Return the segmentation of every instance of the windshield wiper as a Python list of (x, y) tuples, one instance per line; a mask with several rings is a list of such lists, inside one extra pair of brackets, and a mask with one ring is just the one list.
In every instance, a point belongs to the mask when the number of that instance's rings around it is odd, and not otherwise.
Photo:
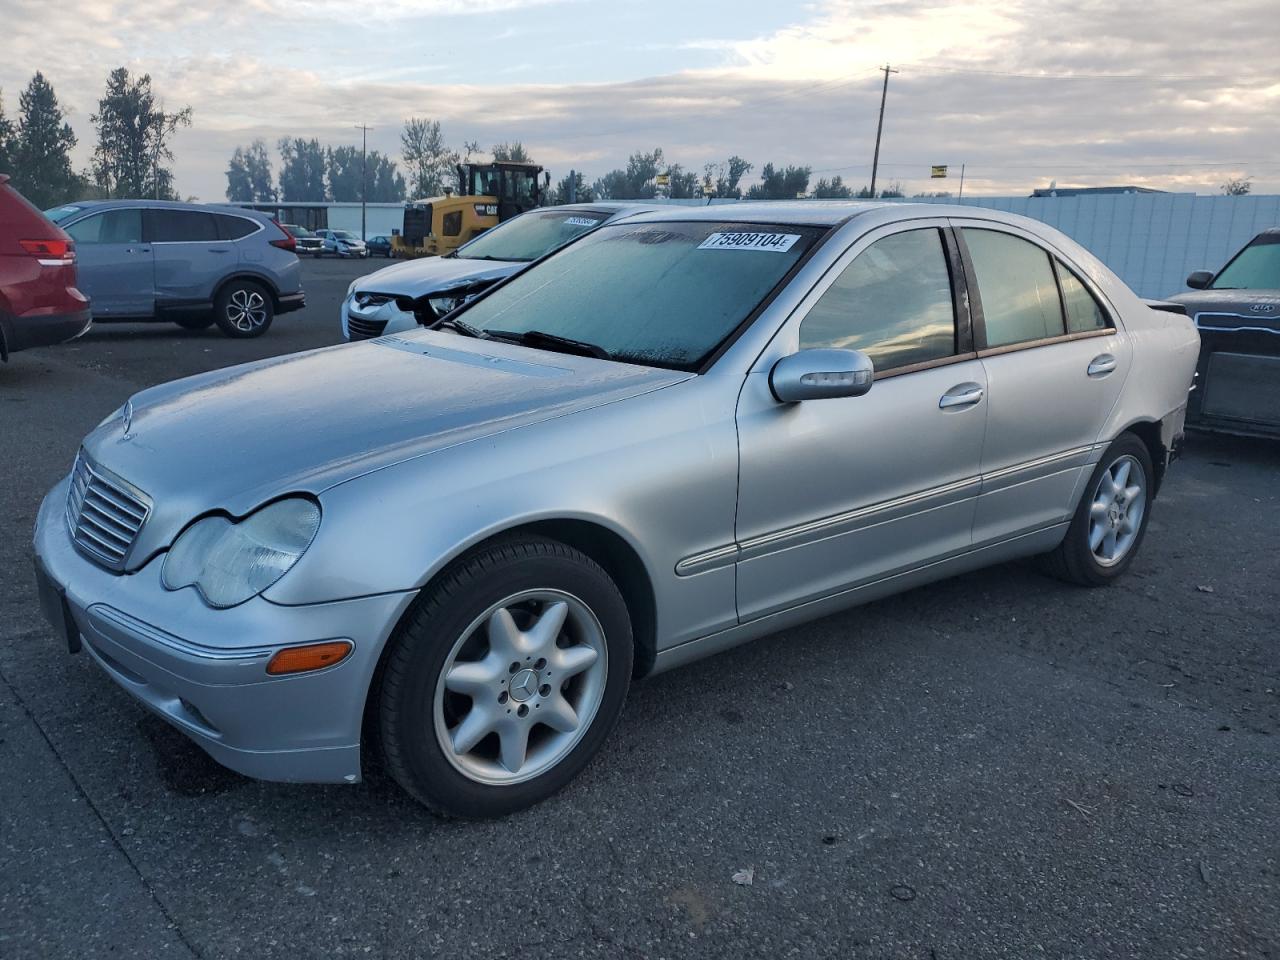
[(436, 322), (432, 329), (451, 328), (465, 336), (482, 339), (486, 338), (484, 332), (460, 319), (447, 317)]
[(536, 347), (541, 346), (567, 353), (574, 353), (599, 359), (612, 360), (613, 356), (608, 350), (598, 345), (537, 330), (513, 331), (487, 329), (483, 331), (493, 338), (506, 340), (527, 346)]

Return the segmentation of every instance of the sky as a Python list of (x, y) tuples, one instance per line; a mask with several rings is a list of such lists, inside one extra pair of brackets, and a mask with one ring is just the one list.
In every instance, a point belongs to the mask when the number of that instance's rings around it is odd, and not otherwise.
[[(201, 0), (64, 0), (0, 0), (0, 91), (8, 115), (16, 115), (18, 93), (37, 69), (53, 84), (79, 137), (76, 166), (87, 166), (92, 147), (91, 115), (111, 68), (149, 73), (167, 108), (193, 107), (194, 124), (173, 139), (177, 190), (205, 201), (223, 198), (227, 161), (235, 145), (287, 136), (316, 137), (328, 145), (359, 144), (358, 124), (370, 125), (369, 147), (399, 156), (399, 132), (408, 116), (438, 118), (451, 145), (519, 140), (558, 179), (574, 167), (591, 179), (625, 163), (629, 153), (661, 147), (667, 159), (694, 171), (736, 153), (755, 164), (748, 184), (765, 163), (810, 165), (815, 179), (839, 175), (856, 187), (869, 182), (884, 63), (899, 71), (890, 76), (878, 182), (900, 181), (908, 192), (957, 189), (963, 163), (966, 195), (1027, 195), (1034, 187), (1132, 184), (1167, 190), (1215, 193), (1228, 178), (1250, 177), (1254, 193), (1280, 193), (1280, 21), (1274, 0), (1219, 0), (1211, 4), (1164, 0), (963, 0), (947, 3), (924, 0), (645, 0)], [(948, 179), (929, 179), (932, 164), (948, 164)]]

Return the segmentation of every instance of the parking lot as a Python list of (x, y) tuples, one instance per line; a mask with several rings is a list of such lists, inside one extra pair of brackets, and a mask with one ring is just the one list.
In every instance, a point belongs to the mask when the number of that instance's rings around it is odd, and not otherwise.
[(40, 497), (69, 468), (81, 437), (136, 390), (164, 380), (340, 341), (336, 309), (350, 279), (382, 263), (327, 261), (303, 263), (308, 308), (279, 318), (266, 336), (245, 342), (166, 324), (101, 325), (72, 345), (17, 354), (0, 369), (0, 435), (6, 508), (0, 524), (0, 772), (0, 957), (788, 957), (951, 958), (1278, 957), (1280, 949), (1280, 651), (1277, 633), (1280, 444), (1194, 435), (1158, 498), (1146, 543), (1131, 573), (1114, 587), (1093, 591), (1066, 586), (1021, 563), (978, 572), (819, 621), (638, 684), (604, 755), (553, 800), (499, 822), (437, 821), (377, 773), (356, 787), (263, 784), (228, 772), (132, 701), (84, 656), (69, 657), (41, 619), (31, 574), (31, 531)]

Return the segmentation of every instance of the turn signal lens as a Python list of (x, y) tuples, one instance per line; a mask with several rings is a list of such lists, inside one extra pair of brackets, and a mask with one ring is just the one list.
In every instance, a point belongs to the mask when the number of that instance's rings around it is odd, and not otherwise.
[(275, 654), (267, 664), (266, 671), (269, 675), (281, 675), (312, 671), (325, 668), (339, 663), (349, 655), (354, 646), (349, 640), (326, 642), (282, 649)]

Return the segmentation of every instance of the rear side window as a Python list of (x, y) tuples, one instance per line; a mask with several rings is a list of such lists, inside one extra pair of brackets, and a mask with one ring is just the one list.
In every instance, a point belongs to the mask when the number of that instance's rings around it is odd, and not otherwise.
[(148, 238), (150, 242), (202, 242), (215, 241), (219, 239), (217, 227), (213, 215), (206, 212), (160, 209), (151, 209), (146, 211)]
[(1109, 316), (1082, 281), (1059, 260), (1056, 265), (1066, 311), (1067, 327), (1069, 333), (1081, 333), (1107, 329), (1112, 326)]
[(955, 355), (955, 318), (950, 277), (942, 235), (938, 229), (921, 229), (895, 234), (877, 241), (860, 254), (841, 274), (807, 314), (800, 327), (800, 348), (841, 348), (862, 350), (870, 356), (877, 372), (949, 357)]
[(983, 229), (963, 228), (963, 234), (976, 277), (986, 333), (986, 346), (990, 348), (1036, 341), (1064, 335), (1065, 329), (1062, 306), (1049, 254), (1034, 244), (1009, 234)]
[(106, 211), (89, 216), (67, 227), (68, 234), (80, 245), (114, 243), (140, 243), (142, 238), (142, 225), (141, 210), (136, 208), (126, 208)]
[(259, 226), (257, 222), (247, 218), (231, 215), (213, 214), (217, 227), (219, 239), (226, 240), (238, 240), (255, 232)]

